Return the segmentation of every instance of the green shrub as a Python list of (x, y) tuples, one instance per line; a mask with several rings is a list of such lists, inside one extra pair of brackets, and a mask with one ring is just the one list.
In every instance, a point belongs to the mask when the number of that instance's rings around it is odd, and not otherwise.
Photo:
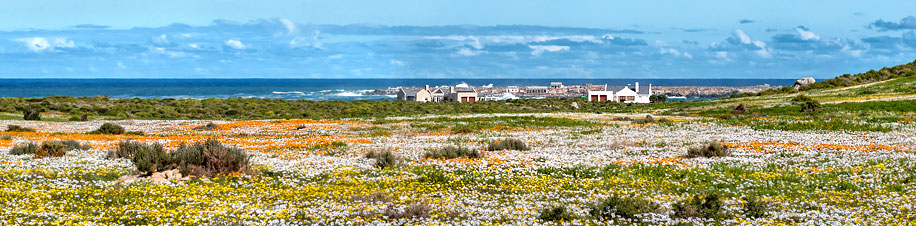
[(436, 150), (430, 150), (424, 154), (424, 158), (439, 159), (450, 159), (462, 157), (471, 158), (478, 158), (481, 156), (479, 152), (475, 150), (471, 150), (467, 148), (454, 146), (450, 145)]
[(104, 123), (99, 129), (89, 132), (91, 134), (99, 134), (114, 135), (123, 134), (125, 133), (125, 129), (121, 126), (116, 124), (110, 123)]
[(36, 108), (30, 108), (23, 111), (23, 116), (24, 120), (35, 121), (39, 121), (41, 118), (41, 113), (40, 109)]
[(131, 159), (134, 153), (137, 153), (139, 149), (151, 148), (149, 144), (145, 144), (145, 143), (128, 140), (123, 140), (118, 143), (117, 149), (109, 150), (106, 157), (113, 159), (120, 158)]
[(744, 104), (740, 104), (734, 108), (731, 112), (733, 114), (740, 115), (746, 113), (748, 110)]
[(375, 161), (374, 166), (381, 169), (390, 168), (399, 165), (401, 160), (400, 157), (388, 150), (385, 151), (371, 151), (366, 153), (365, 157), (369, 159), (374, 159)]
[(768, 212), (770, 208), (770, 204), (764, 201), (760, 201), (755, 197), (748, 197), (744, 206), (743, 210), (745, 215), (750, 218), (764, 218), (769, 216)]
[(19, 126), (20, 125), (8, 125), (7, 128), (6, 132), (35, 132), (35, 130), (31, 128)]
[(41, 144), (35, 152), (34, 155), (35, 158), (54, 157), (60, 157), (65, 155), (68, 150), (67, 145), (59, 141), (46, 141)]
[(512, 138), (505, 139), (489, 143), (486, 149), (487, 151), (510, 150), (518, 150), (522, 151), (529, 150), (525, 142), (518, 139)]
[(144, 132), (140, 131), (129, 131), (124, 134), (131, 135), (141, 136), (145, 135)]
[(711, 142), (704, 146), (689, 149), (687, 155), (688, 158), (703, 157), (724, 157), (730, 155), (730, 152), (727, 147), (717, 143), (718, 142)]
[(140, 172), (151, 173), (166, 169), (172, 165), (172, 158), (159, 143), (147, 144), (136, 141), (122, 141), (119, 145), (119, 150), (114, 155), (109, 152), (109, 157), (116, 157), (125, 158), (126, 156), (130, 156), (130, 160), (137, 168)]
[(674, 215), (673, 217), (682, 218), (698, 217), (716, 219), (723, 219), (727, 217), (723, 202), (717, 194), (714, 193), (706, 195), (695, 195), (689, 200), (679, 202), (673, 205)]
[(644, 118), (635, 120), (634, 122), (638, 124), (653, 123), (657, 122), (656, 121), (651, 115), (648, 115)]
[(553, 206), (543, 209), (539, 212), (539, 219), (543, 221), (551, 222), (564, 221), (568, 221), (573, 219), (573, 215), (570, 213), (566, 207), (561, 205), (556, 205), (558, 206)]
[(194, 130), (218, 130), (219, 128), (217, 125), (211, 122), (203, 126), (199, 126), (194, 128)]
[(15, 146), (10, 150), (9, 154), (12, 155), (19, 155), (34, 154), (38, 148), (40, 146), (35, 143), (29, 142), (31, 143), (27, 143)]
[(798, 104), (806, 102), (813, 101), (815, 100), (805, 95), (799, 95), (789, 100), (793, 103), (796, 104)]
[(62, 140), (61, 143), (64, 144), (67, 150), (88, 150), (92, 148), (91, 146), (87, 144), (83, 144), (81, 145), (78, 141), (72, 140)]
[(0, 140), (11, 140), (14, 138), (10, 135), (2, 135), (1, 137), (0, 135)]
[(658, 204), (648, 200), (633, 198), (612, 196), (601, 201), (592, 207), (589, 214), (601, 220), (611, 220), (618, 218), (635, 219), (637, 214), (652, 213), (659, 212), (660, 208)]
[(198, 142), (191, 145), (182, 144), (173, 154), (173, 162), (178, 165), (183, 175), (209, 175), (226, 174), (236, 172), (243, 172), (249, 170), (249, 158), (248, 154), (238, 148), (224, 145), (212, 138), (202, 142)]
[(807, 113), (818, 112), (822, 110), (820, 103), (814, 100), (809, 100), (811, 101), (807, 101), (800, 104), (801, 108), (801, 112)]
[(67, 120), (73, 122), (77, 121), (81, 121), (80, 120), (79, 116), (74, 115), (72, 116)]

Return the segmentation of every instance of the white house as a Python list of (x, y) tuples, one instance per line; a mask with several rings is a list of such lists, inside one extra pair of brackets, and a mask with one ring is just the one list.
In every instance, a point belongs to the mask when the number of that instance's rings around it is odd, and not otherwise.
[(518, 93), (519, 91), (519, 87), (517, 86), (508, 86), (507, 88), (507, 92), (510, 93)]
[(611, 86), (605, 85), (604, 90), (588, 90), (587, 97), (587, 101), (609, 101), (627, 103), (650, 103), (649, 97), (651, 94), (651, 84), (647, 86), (640, 86), (638, 82), (633, 86), (629, 85), (615, 85)]

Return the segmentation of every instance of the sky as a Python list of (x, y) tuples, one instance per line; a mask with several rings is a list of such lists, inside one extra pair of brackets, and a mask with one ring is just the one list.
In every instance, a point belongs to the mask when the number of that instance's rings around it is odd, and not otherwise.
[(231, 0), (209, 1), (38, 0), (24, 1), (0, 0), (0, 78), (793, 78), (808, 77), (825, 78), (916, 61), (916, 1), (536, 1), (469, 1), (247, 1)]

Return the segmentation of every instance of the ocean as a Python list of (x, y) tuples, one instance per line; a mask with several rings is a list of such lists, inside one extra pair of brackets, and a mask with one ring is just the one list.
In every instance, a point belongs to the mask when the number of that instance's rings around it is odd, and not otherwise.
[(103, 95), (113, 98), (193, 98), (197, 99), (210, 98), (264, 98), (297, 100), (301, 99), (312, 100), (392, 100), (394, 96), (374, 95), (362, 95), (365, 91), (400, 87), (447, 86), (508, 86), (512, 85), (525, 86), (539, 85), (546, 86), (551, 82), (562, 82), (566, 84), (632, 84), (636, 82), (658, 86), (746, 86), (767, 84), (777, 86), (788, 86), (794, 83), (795, 79), (0, 79), (0, 97), (90, 96)]

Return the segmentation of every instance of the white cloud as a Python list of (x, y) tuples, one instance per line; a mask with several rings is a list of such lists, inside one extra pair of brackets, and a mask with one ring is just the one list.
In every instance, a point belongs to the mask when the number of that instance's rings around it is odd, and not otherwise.
[(812, 32), (801, 27), (795, 27), (796, 30), (799, 34), (803, 40), (819, 40), (820, 38), (821, 37)]
[(199, 48), (199, 45), (197, 44), (191, 43), (193, 44), (188, 44), (188, 47), (195, 49)]
[(715, 53), (715, 57), (722, 60), (728, 60), (728, 52), (724, 51), (718, 51), (716, 52)]
[(241, 41), (233, 39), (228, 39), (230, 40), (225, 41), (225, 45), (226, 45), (232, 48), (239, 49), (244, 49), (248, 47), (241, 42)]
[(57, 48), (71, 48), (75, 47), (75, 45), (74, 41), (65, 39), (66, 38), (56, 38), (54, 42), (54, 46)]
[(468, 48), (460, 48), (457, 52), (457, 54), (465, 56), (474, 56), (479, 55), (483, 53), (487, 53), (487, 51), (473, 50), (472, 50)]
[(152, 38), (152, 42), (155, 44), (162, 45), (168, 44), (168, 38), (167, 34), (160, 34), (162, 35)]
[(390, 60), (390, 64), (400, 66), (404, 66), (405, 64), (405, 62), (399, 60), (391, 59)]
[(762, 41), (756, 40), (752, 41), (753, 45), (760, 48), (759, 50), (755, 50), (754, 52), (758, 54), (760, 56), (765, 58), (769, 58), (772, 56), (771, 55), (766, 47), (766, 43)]
[(532, 49), (531, 55), (535, 56), (539, 56), (545, 52), (554, 52), (563, 51), (567, 51), (571, 48), (569, 46), (547, 45), (528, 45), (530, 46), (528, 47)]
[(53, 49), (51, 45), (48, 41), (48, 40), (42, 37), (33, 37), (31, 38), (24, 38), (16, 39), (16, 41), (21, 42), (25, 44), (27, 48), (35, 52), (44, 51), (44, 50)]
[(741, 43), (746, 44), (751, 44), (751, 38), (745, 33), (741, 30), (740, 29), (736, 29), (733, 34), (739, 38)]
[(343, 57), (343, 55), (341, 54), (334, 54), (336, 55), (331, 55), (326, 58), (330, 59), (342, 59)]
[(283, 18), (284, 19), (280, 19), (280, 21), (284, 26), (287, 30), (287, 34), (291, 34), (295, 32), (297, 28), (294, 22), (291, 21), (287, 19)]
[(123, 69), (127, 69), (127, 67), (121, 62), (119, 62), (116, 64), (118, 68)]
[(312, 47), (320, 49), (324, 47), (319, 39), (319, 37), (321, 32), (316, 30), (313, 36), (309, 38), (310, 37), (297, 37), (293, 39), (288, 44), (292, 47)]
[(670, 54), (676, 57), (683, 57), (688, 59), (692, 59), (693, 58), (692, 55), (686, 52), (682, 52), (676, 49), (672, 48), (667, 48), (663, 47), (660, 49), (660, 53), (663, 54)]

